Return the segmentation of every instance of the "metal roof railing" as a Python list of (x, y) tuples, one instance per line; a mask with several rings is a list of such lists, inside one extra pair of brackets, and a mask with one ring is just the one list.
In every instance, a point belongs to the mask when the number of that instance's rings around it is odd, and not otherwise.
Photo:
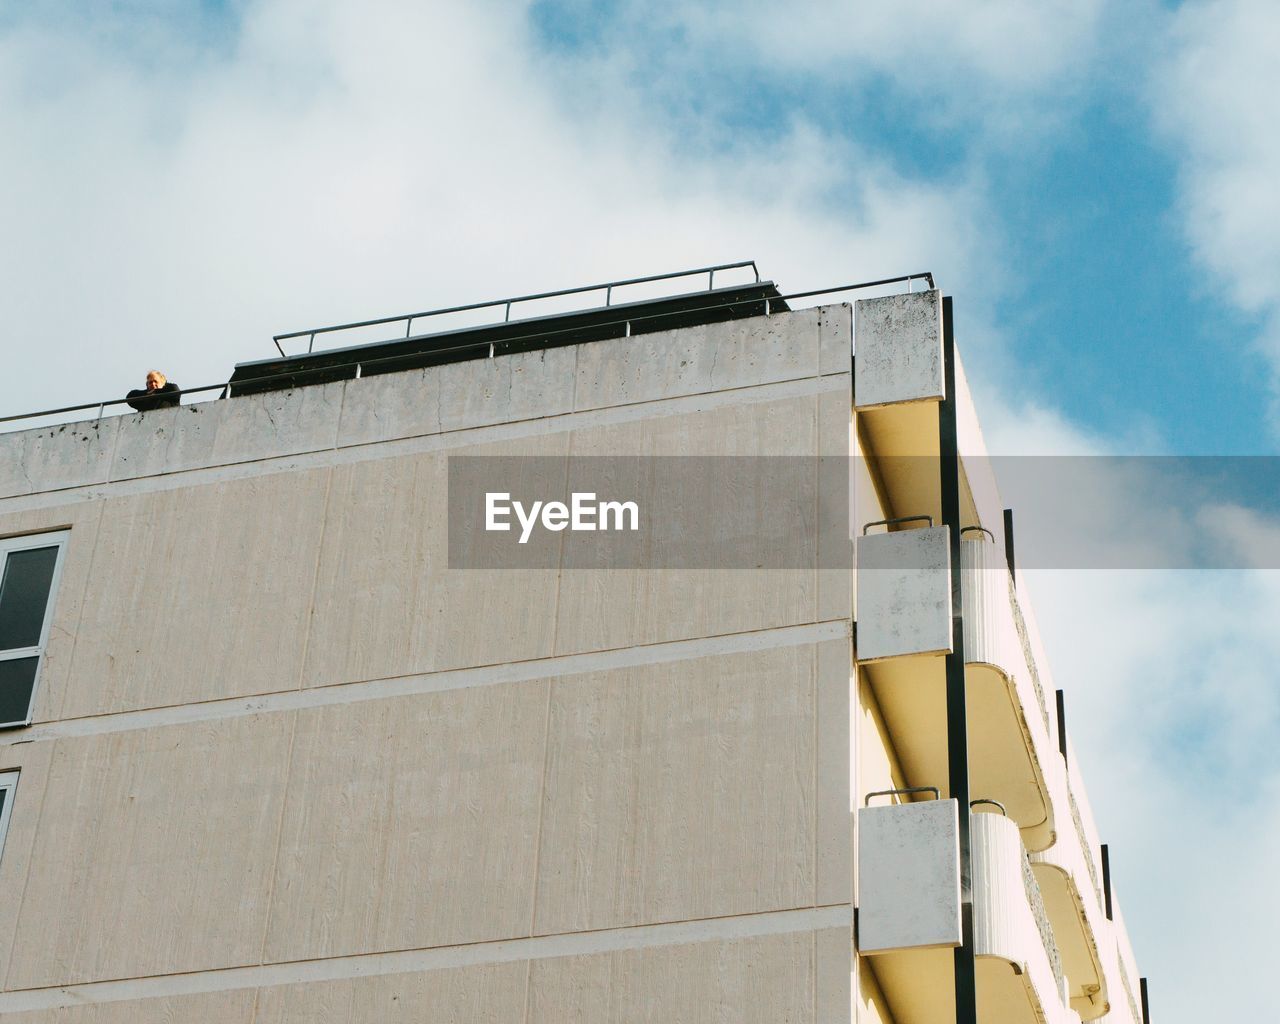
[[(771, 299), (767, 297), (760, 299), (768, 316), (771, 302), (787, 301), (868, 289), (904, 283), (910, 288), (912, 281), (925, 280), (931, 289), (936, 287), (931, 271), (779, 295)], [(0, 424), (79, 412), (96, 411), (99, 420), (107, 408), (127, 404), (127, 398), (121, 397), (30, 412), (0, 416)], [(349, 368), (358, 377), (363, 367), (401, 360), (403, 356), (393, 355), (379, 358), (353, 359), (349, 362), (327, 367), (330, 372)], [(230, 395), (232, 384), (225, 382), (181, 389), (182, 397), (219, 391), (225, 398)], [(465, 341), (460, 344), (432, 349), (434, 355), (490, 348), (490, 341)], [(295, 369), (238, 380), (236, 386), (264, 383), (276, 380), (285, 381), (296, 376)], [(561, 330), (538, 330), (527, 334), (504, 339), (507, 343), (538, 339), (574, 332), (577, 327)], [(618, 320), (594, 325), (600, 327), (628, 325), (667, 316), (663, 313), (649, 315), (632, 313)], [(742, 306), (742, 299), (701, 308), (706, 312)], [(679, 275), (665, 275), (649, 279), (634, 279), (634, 283)], [(393, 322), (401, 318), (394, 317), (368, 323)], [(568, 294), (591, 289), (572, 289), (558, 294)], [(737, 266), (754, 266), (754, 261)], [(293, 336), (310, 334), (306, 332), (296, 332)], [(702, 273), (707, 270), (687, 272)]]
[(382, 325), (404, 322), (406, 339), (412, 336), (412, 326), (416, 320), (484, 309), (504, 308), (503, 323), (510, 322), (512, 308), (515, 304), (601, 291), (605, 292), (605, 307), (611, 307), (614, 290), (630, 286), (707, 275), (707, 291), (714, 290), (715, 274), (749, 267), (754, 275), (755, 284), (760, 282), (760, 275), (754, 259), (705, 267), (681, 271), (613, 281), (578, 287), (524, 295), (482, 302), (316, 328), (311, 328), (274, 335), (273, 340), (282, 357), (288, 358), (280, 342), (304, 337), (308, 338), (307, 354), (313, 353), (316, 336)]

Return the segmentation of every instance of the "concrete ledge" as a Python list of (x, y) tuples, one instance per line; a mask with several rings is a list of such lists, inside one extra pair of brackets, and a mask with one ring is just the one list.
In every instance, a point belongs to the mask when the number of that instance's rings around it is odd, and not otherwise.
[(819, 321), (819, 370), (821, 374), (845, 373), (850, 372), (852, 363), (853, 325), (853, 308), (851, 304), (844, 303), (818, 307)]
[(479, 359), (347, 381), (343, 398), (342, 421), (337, 443), (340, 447), (556, 415), (572, 411), (577, 347), (567, 347), (518, 353), (494, 359)]
[(630, 339), (578, 346), (576, 410), (627, 404), (677, 396), (731, 389), (819, 375), (819, 308), (637, 336)]
[(336, 440), (344, 383), (330, 384), (158, 410), (119, 417), (119, 439), (111, 466), (110, 479), (117, 480), (164, 474), (212, 465), (221, 465), (332, 448)]
[(938, 401), (945, 395), (942, 350), (942, 294), (935, 290), (860, 300), (855, 305), (855, 404), (860, 409), (914, 401)]
[(840, 304), (608, 341), (517, 353), (359, 379), (0, 434), (0, 499), (394, 441), (727, 391), (780, 384), (848, 372), (851, 307)]
[(0, 498), (22, 495), (106, 481), (121, 419), (114, 417), (98, 420), (89, 420), (0, 435)]
[(857, 538), (857, 564), (858, 654), (860, 662), (917, 654), (947, 653), (952, 649), (952, 632), (949, 541), (947, 527), (933, 527), (865, 536)]
[(955, 947), (962, 941), (958, 823), (958, 804), (954, 799), (866, 808), (858, 811), (859, 890), (858, 949), (866, 953), (925, 947)]

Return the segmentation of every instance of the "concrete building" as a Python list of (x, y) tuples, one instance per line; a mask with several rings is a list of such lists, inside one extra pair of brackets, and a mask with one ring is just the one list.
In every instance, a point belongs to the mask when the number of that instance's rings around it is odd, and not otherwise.
[[(0, 824), (0, 1020), (5, 1024), (473, 1022), (935, 1022), (1144, 1024), (1144, 996), (1027, 597), (1016, 580), (1005, 523), (941, 294), (934, 288), (802, 308), (758, 280), (581, 311), (423, 335), (421, 314), (402, 325), (405, 340), (241, 365), (220, 400), (0, 434)], [(559, 532), (514, 569), (459, 565), (455, 466), (466, 455), (513, 467), (598, 458), (812, 459), (853, 469), (840, 540), (857, 535), (857, 572), (823, 539), (819, 492), (798, 488), (796, 513), (779, 533), (768, 509), (727, 494), (721, 533), (797, 548), (776, 564), (730, 565), (743, 547), (640, 564), (570, 563)], [(641, 509), (666, 498), (651, 481), (634, 494)]]

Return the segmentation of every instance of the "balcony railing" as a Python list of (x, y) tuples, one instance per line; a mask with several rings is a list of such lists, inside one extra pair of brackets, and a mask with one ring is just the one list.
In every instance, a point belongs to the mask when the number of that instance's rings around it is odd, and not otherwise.
[(1075, 833), (1086, 869), (1089, 876), (1096, 900), (1096, 906), (1103, 907), (1104, 899), (1097, 866), (1086, 833), (1080, 809), (1073, 790), (1068, 781), (1067, 794), (1072, 817)]
[[(279, 341), (306, 337), (314, 349), (314, 336), (403, 321), (411, 332), (414, 320), (464, 310), (502, 307), (505, 311), (512, 304), (553, 296), (605, 291), (608, 305), (573, 311), (583, 313), (613, 310), (611, 289), (631, 284), (707, 274), (709, 284), (714, 284), (714, 273), (736, 267), (749, 267), (756, 273), (754, 260), (737, 263), (588, 286), (556, 292), (507, 298), (474, 304), (291, 332), (273, 337), (276, 347), (282, 351)], [(32, 421), (66, 422), (69, 415), (86, 412), (85, 421), (102, 419), (107, 410), (126, 405), (127, 399), (117, 393), (100, 400), (0, 416), (0, 431), (9, 431), (9, 424), (37, 425)], [(778, 303), (881, 288), (906, 283), (909, 295), (913, 282), (924, 281), (934, 288), (931, 271), (867, 281), (805, 290), (763, 299), (764, 312), (768, 316), (771, 301), (776, 311)], [(390, 355), (382, 360), (363, 358), (354, 350), (348, 359), (328, 369), (347, 372), (347, 378), (359, 378), (362, 370), (371, 371), (377, 363), (394, 364), (403, 357)], [(231, 385), (224, 381), (181, 389), (184, 401), (196, 396), (208, 401), (232, 395)], [(242, 387), (280, 383), (282, 387), (295, 376), (294, 371), (268, 371), (236, 382)], [(596, 326), (625, 328), (626, 336), (633, 334), (632, 327), (659, 317), (619, 310), (614, 320)], [(543, 326), (532, 326), (527, 335), (516, 334), (504, 337), (507, 343), (547, 340), (558, 334), (570, 334), (578, 328), (569, 327), (560, 331), (548, 330)], [(462, 341), (455, 346), (443, 345), (433, 351), (441, 355), (491, 348), (489, 341)], [(714, 292), (703, 292), (713, 301), (699, 308), (704, 312), (741, 307), (741, 300), (716, 304)], [(518, 320), (507, 319), (500, 324), (520, 324)]]
[(1059, 760), (1056, 747), (1050, 740), (1050, 719), (1030, 639), (1004, 555), (985, 530), (967, 527), (961, 547), (962, 583), (964, 602), (964, 639), (971, 731), (981, 737), (983, 755), (970, 763), (972, 789), (998, 799), (1024, 831), (1024, 841), (1031, 850), (1043, 849), (1052, 843), (1056, 832), (1052, 777)]
[(1062, 959), (1044, 903), (1042, 893), (1031, 866), (1029, 858), (1024, 850), (1022, 860), (1024, 888), (1060, 995), (1065, 1003), (1066, 981), (1062, 963)]
[(1034, 691), (1040, 715), (1047, 733), (1051, 733), (1052, 729), (1047, 700), (1027, 626), (1017, 594), (1017, 588), (1011, 576), (1008, 581), (1009, 599), (1017, 635), (1028, 675)]
[[(859, 842), (859, 951), (875, 957), (877, 975), (889, 1001), (926, 1020), (945, 1013), (952, 966), (942, 947), (956, 944), (959, 883), (956, 872), (955, 801), (938, 801), (864, 809)], [(971, 813), (974, 952), (977, 958), (979, 1018), (1007, 1024), (1078, 1024), (1079, 1018), (1068, 1005), (1064, 963), (1043, 898), (1016, 823), (1001, 813)]]

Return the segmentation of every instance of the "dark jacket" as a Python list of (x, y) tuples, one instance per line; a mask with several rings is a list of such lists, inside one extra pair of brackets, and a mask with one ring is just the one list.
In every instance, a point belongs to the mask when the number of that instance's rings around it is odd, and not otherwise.
[(126, 401), (129, 406), (138, 411), (147, 411), (159, 408), (178, 406), (180, 402), (181, 389), (174, 382), (166, 382), (163, 386), (153, 391), (142, 389), (130, 390), (126, 396)]

